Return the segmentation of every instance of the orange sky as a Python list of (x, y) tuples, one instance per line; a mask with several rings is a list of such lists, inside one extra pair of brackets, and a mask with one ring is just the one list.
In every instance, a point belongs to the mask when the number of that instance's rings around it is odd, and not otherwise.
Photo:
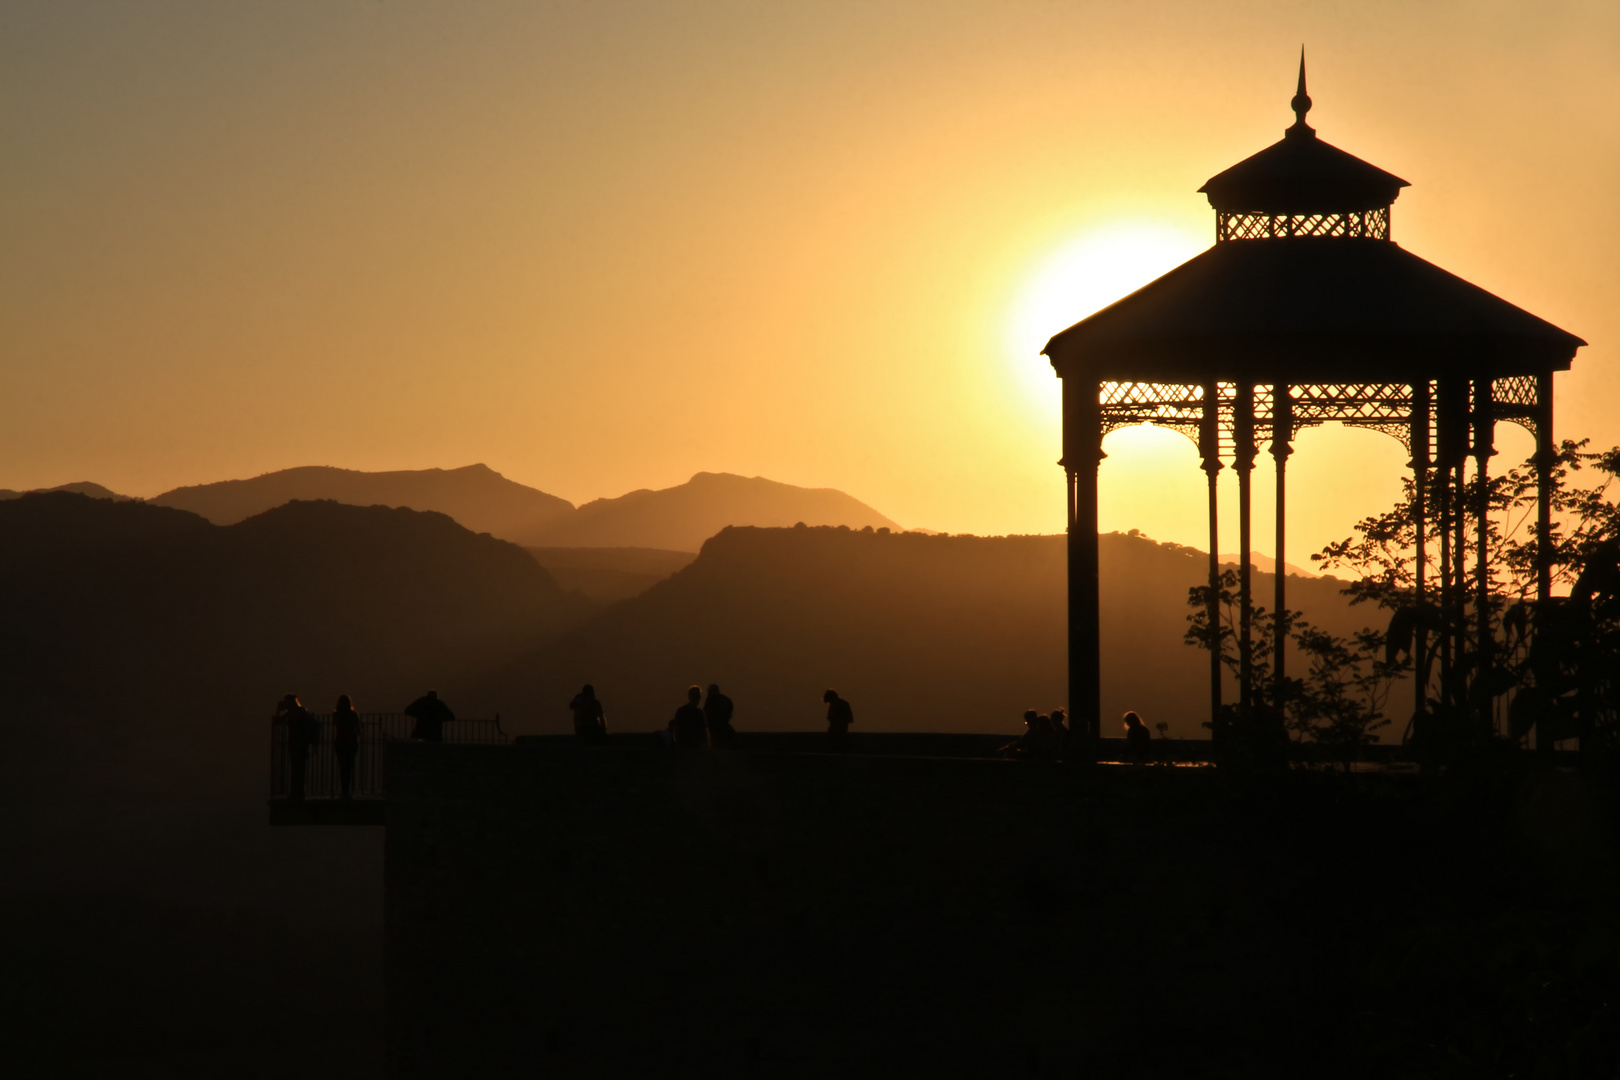
[[(1588, 3), (811, 3), (67, 3), (0, 5), (0, 333), (0, 486), (20, 488), (91, 479), (134, 495), (309, 463), (375, 470), (487, 463), (508, 476), (578, 502), (716, 469), (846, 490), (907, 525), (987, 533), (1061, 529), (1055, 378), (1037, 353), (1047, 336), (1211, 243), (1214, 216), (1196, 189), (1208, 177), (1282, 135), (1300, 41), (1308, 45), (1314, 125), (1323, 138), (1413, 182), (1393, 208), (1397, 242), (1593, 342), (1558, 384), (1560, 432), (1620, 443), (1620, 4)], [(1323, 428), (1302, 435), (1290, 466), (1294, 562), (1394, 496), (1405, 454), (1387, 436)], [(1163, 431), (1111, 435), (1102, 476), (1102, 525), (1202, 545), (1202, 484), (1191, 442)], [(1499, 439), (1505, 460), (1530, 448), (1516, 431)]]

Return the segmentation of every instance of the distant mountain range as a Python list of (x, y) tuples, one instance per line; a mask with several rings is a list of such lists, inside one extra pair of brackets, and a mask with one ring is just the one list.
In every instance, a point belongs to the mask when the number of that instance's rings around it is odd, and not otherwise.
[(366, 472), (319, 466), (292, 468), (247, 479), (176, 488), (150, 500), (153, 504), (187, 510), (220, 525), (230, 525), (293, 500), (331, 500), (349, 505), (402, 507), (447, 514), (468, 529), (523, 543), (542, 535), (550, 524), (575, 512), (569, 501), (509, 480), (484, 465), (478, 464), (460, 468), (381, 472)]
[(481, 464), (462, 468), (371, 473), (325, 467), (302, 467), (266, 474), (255, 478), (179, 488), (150, 499), (153, 504), (191, 511), (224, 526), (291, 501), (328, 499), (354, 505), (380, 505), (446, 513), (468, 528), (530, 547), (561, 548), (644, 548), (695, 553), (706, 539), (727, 525), (788, 526), (798, 523), (898, 529), (897, 524), (865, 504), (837, 490), (800, 488), (759, 477), (747, 478), (725, 473), (698, 473), (685, 484), (663, 490), (638, 490), (613, 499), (599, 499), (575, 509), (568, 501), (509, 480)]
[(898, 524), (840, 490), (797, 487), (759, 477), (747, 478), (731, 474), (699, 472), (683, 485), (659, 490), (641, 489), (613, 499), (600, 499), (581, 505), (573, 515), (556, 520), (546, 531), (540, 547), (638, 547), (697, 552), (706, 540), (727, 526), (788, 527), (796, 524), (901, 529)]
[(84, 495), (93, 498), (116, 501), (131, 501), (132, 497), (116, 493), (98, 484), (86, 481), (82, 481), (44, 489), (35, 489), (25, 492), (8, 489), (0, 489), (0, 500), (14, 499), (26, 494), (53, 492), (64, 492)]

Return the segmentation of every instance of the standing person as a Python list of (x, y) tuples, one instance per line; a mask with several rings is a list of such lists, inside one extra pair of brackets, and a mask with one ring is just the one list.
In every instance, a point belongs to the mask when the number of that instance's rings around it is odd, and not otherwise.
[(710, 747), (716, 747), (730, 745), (735, 741), (735, 732), (732, 726), (732, 719), (734, 708), (732, 700), (721, 692), (717, 684), (710, 684), (707, 689), (707, 695), (703, 705)]
[(318, 739), (318, 723), (294, 694), (287, 694), (278, 705), (273, 722), (285, 725), (289, 770), (289, 799), (303, 800), (305, 795), (307, 768), (309, 752)]
[(436, 690), (429, 690), (424, 696), (415, 700), (403, 710), (406, 715), (411, 716), (416, 721), (412, 733), (411, 738), (434, 743), (443, 742), (443, 724), (456, 720), (454, 714), (438, 697)]
[(1145, 761), (1151, 757), (1151, 732), (1133, 710), (1124, 714), (1124, 721), (1127, 757), (1133, 760)]
[(699, 703), (702, 697), (702, 689), (694, 684), (687, 691), (687, 703), (678, 708), (668, 727), (674, 746), (678, 749), (701, 749), (705, 746), (706, 722), (703, 710)]
[(828, 745), (833, 752), (843, 752), (847, 750), (849, 728), (853, 721), (853, 711), (849, 702), (841, 698), (835, 690), (827, 689), (823, 696), (823, 701), (827, 703)]
[(346, 800), (351, 798), (352, 794), (355, 766), (360, 744), (360, 718), (349, 696), (345, 694), (337, 699), (332, 718), (333, 726), (333, 747), (338, 764), (340, 785), (340, 798)]
[(594, 687), (587, 683), (570, 703), (569, 707), (573, 714), (574, 732), (581, 742), (592, 743), (605, 742), (607, 736), (603, 706), (595, 695)]

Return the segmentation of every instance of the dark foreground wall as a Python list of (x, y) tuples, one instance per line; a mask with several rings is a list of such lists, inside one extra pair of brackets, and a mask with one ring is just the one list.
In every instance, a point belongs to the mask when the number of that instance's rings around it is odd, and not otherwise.
[[(430, 746), (397, 742), (391, 747), (386, 871), (391, 1076), (408, 1077), (1187, 1075), (1255, 1075), (1260, 1068), (1324, 1075), (1430, 1075), (1424, 1055), (1446, 1058), (1450, 1028), (1473, 1025), (1510, 1039), (1515, 1018), (1487, 1015), (1512, 997), (1469, 962), (1476, 933), (1486, 959), (1500, 858), (1478, 850), (1496, 822), (1473, 834), (1428, 811), (1392, 780), (1295, 775), (1242, 786), (1210, 769), (1062, 767), (993, 761), (754, 752), (681, 756), (623, 748)], [(1454, 952), (1424, 961), (1435, 925)]]

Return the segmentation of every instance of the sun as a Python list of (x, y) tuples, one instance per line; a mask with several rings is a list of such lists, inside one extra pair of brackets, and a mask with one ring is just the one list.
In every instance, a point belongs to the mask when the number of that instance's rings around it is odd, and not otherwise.
[(1130, 220), (1111, 222), (1072, 236), (1045, 254), (1019, 291), (1009, 312), (1005, 330), (1006, 352), (1020, 383), (1039, 407), (1055, 417), (1060, 411), (1060, 386), (1039, 353), (1051, 336), (1132, 292), (1208, 247), (1208, 237), (1162, 222)]

